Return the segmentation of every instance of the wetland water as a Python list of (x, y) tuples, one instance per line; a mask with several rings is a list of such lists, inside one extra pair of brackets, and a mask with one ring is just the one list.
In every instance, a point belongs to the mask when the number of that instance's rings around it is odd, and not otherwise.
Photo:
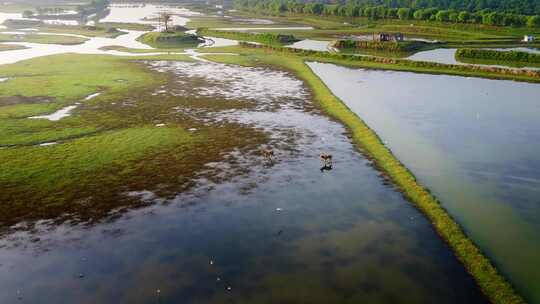
[(368, 124), (403, 163), (435, 194), (475, 241), (495, 262), (531, 303), (540, 303), (540, 159), (540, 106), (538, 102), (540, 94), (540, 85), (508, 81), (399, 72), (351, 69), (330, 64), (308, 63), (311, 68), (347, 106)]
[[(389, 186), (351, 144), (343, 126), (322, 115), (310, 100), (310, 94), (302, 83), (287, 73), (263, 68), (251, 68), (203, 62), (194, 63), (155, 61), (146, 63), (149, 69), (170, 75), (170, 83), (130, 100), (132, 112), (142, 100), (153, 100), (170, 105), (170, 117), (185, 115), (211, 129), (220, 129), (234, 123), (266, 133), (265, 144), (272, 146), (276, 154), (275, 163), (265, 163), (258, 154), (259, 146), (231, 151), (225, 161), (207, 164), (206, 168), (227, 176), (228, 170), (237, 173), (232, 178), (211, 182), (201, 173), (194, 188), (170, 198), (159, 197), (152, 188), (131, 189), (126, 195), (151, 203), (148, 207), (129, 211), (116, 219), (93, 225), (57, 225), (44, 221), (29, 230), (20, 225), (0, 239), (0, 302), (59, 303), (246, 303), (486, 303), (473, 281), (422, 215)], [(334, 170), (320, 172), (319, 151), (333, 153), (335, 161)], [(193, 107), (174, 105), (174, 99), (188, 97)]]

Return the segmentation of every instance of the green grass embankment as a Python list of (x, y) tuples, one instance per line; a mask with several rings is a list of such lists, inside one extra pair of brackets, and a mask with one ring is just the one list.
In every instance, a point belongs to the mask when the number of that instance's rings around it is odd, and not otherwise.
[(80, 37), (69, 36), (55, 35), (28, 34), (22, 35), (8, 34), (4, 34), (0, 33), (0, 42), (24, 42), (44, 44), (49, 44), (72, 45), (81, 44), (88, 40), (84, 38)]
[(403, 41), (399, 42), (393, 41), (387, 41), (383, 42), (379, 41), (367, 41), (345, 40), (339, 40), (333, 43), (333, 47), (340, 49), (349, 49), (372, 50), (392, 52), (412, 52), (419, 51), (423, 49), (430, 44), (420, 41)]
[(293, 43), (300, 40), (291, 35), (282, 34), (274, 33), (254, 33), (235, 31), (231, 31), (213, 30), (202, 28), (197, 31), (198, 34), (202, 36), (209, 36), (229, 39), (254, 42), (261, 43), (268, 45), (279, 46), (287, 44)]
[(304, 62), (305, 58), (286, 53), (277, 52), (270, 49), (260, 49), (247, 51), (241, 56), (208, 56), (212, 60), (246, 65), (265, 64), (275, 65), (293, 72), (308, 85), (313, 93), (315, 101), (331, 116), (345, 124), (351, 135), (354, 142), (367, 157), (373, 160), (380, 171), (387, 176), (412, 204), (418, 208), (428, 218), (439, 235), (452, 249), (457, 257), (473, 277), (483, 292), (493, 304), (512, 304), (525, 303), (522, 298), (496, 269), (490, 261), (463, 231), (460, 226), (448, 213), (431, 193), (417, 181), (415, 177), (392, 153), (382, 142), (375, 132), (368, 127), (366, 123), (341, 102), (311, 70)]
[(475, 49), (470, 49), (458, 49), (455, 55), (457, 59), (474, 59), (487, 60), (507, 62), (524, 63), (529, 63), (539, 65), (540, 63), (540, 54), (516, 51), (499, 51), (495, 50)]

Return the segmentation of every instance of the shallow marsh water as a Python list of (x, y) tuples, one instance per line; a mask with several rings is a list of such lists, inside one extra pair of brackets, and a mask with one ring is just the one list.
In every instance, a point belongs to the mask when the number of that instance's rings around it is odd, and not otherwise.
[(540, 303), (540, 233), (540, 154), (540, 105), (538, 101), (540, 94), (540, 85), (508, 81), (413, 73), (351, 69), (330, 64), (308, 63), (311, 68), (347, 106), (368, 124), (403, 163), (428, 187), (465, 229), (475, 242), (479, 244), (531, 303)]
[[(155, 61), (146, 63), (156, 72), (170, 74), (171, 82), (149, 94), (158, 94), (163, 101), (188, 96), (194, 105), (213, 97), (218, 102), (245, 105), (204, 112), (202, 108), (172, 107), (171, 114), (190, 115), (193, 120), (213, 128), (232, 123), (260, 130), (268, 135), (265, 144), (274, 147), (276, 158), (273, 163), (264, 162), (259, 154), (260, 146), (229, 152), (226, 160), (207, 164), (205, 170), (222, 172), (235, 171), (233, 177), (212, 182), (200, 173), (196, 187), (171, 197), (160, 197), (154, 189), (133, 189), (125, 195), (150, 203), (148, 207), (126, 212), (119, 218), (93, 225), (71, 224), (55, 225), (46, 221), (39, 222), (29, 230), (20, 223), (0, 240), (0, 302), (57, 303), (179, 303), (359, 303), (486, 303), (472, 280), (422, 215), (389, 186), (351, 144), (343, 126), (322, 115), (310, 101), (310, 94), (299, 81), (286, 72), (202, 62), (195, 63)], [(324, 150), (332, 153), (336, 161), (333, 170), (321, 172), (317, 153)]]

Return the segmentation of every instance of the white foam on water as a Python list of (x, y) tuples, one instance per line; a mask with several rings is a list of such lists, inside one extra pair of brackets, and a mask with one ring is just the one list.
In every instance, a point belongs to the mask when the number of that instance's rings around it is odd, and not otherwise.
[(53, 113), (48, 115), (44, 115), (28, 117), (31, 119), (46, 119), (52, 121), (58, 121), (62, 119), (71, 115), (71, 111), (75, 109), (78, 105), (72, 105), (63, 108)]

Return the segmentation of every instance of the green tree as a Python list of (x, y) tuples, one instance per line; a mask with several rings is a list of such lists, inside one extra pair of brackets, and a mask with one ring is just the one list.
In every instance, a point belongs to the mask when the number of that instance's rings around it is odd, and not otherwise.
[(449, 20), (449, 18), (450, 12), (446, 10), (441, 10), (435, 15), (436, 21), (443, 22), (448, 22)]
[(528, 17), (527, 24), (527, 26), (532, 28), (535, 27), (540, 27), (540, 16), (536, 15), (534, 16), (532, 16)]
[(398, 18), (401, 20), (406, 20), (411, 19), (411, 18), (413, 14), (411, 9), (409, 8), (399, 8), (397, 12)]
[(471, 14), (467, 11), (461, 11), (458, 15), (458, 22), (465, 23), (469, 22), (469, 21), (471, 18)]

